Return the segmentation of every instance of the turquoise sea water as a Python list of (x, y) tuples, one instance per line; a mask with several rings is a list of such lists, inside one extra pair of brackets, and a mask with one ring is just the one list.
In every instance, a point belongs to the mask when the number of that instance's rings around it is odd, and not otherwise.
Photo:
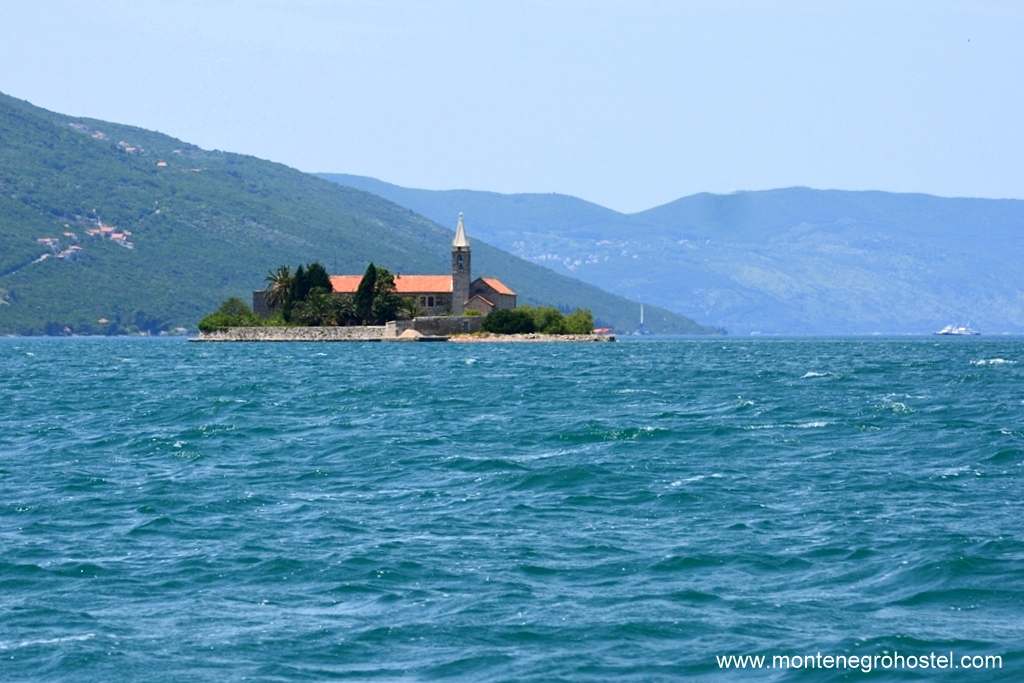
[[(670, 340), (588, 345), (305, 344), (203, 345), (170, 340), (0, 339), (0, 680), (498, 680), (853, 679), (862, 673), (720, 672), (713, 657), (726, 654), (994, 653), (1004, 657), (1003, 669), (958, 676), (973, 680), (1024, 679), (1024, 340), (983, 338), (875, 340)], [(871, 680), (932, 678), (920, 673), (872, 674)]]

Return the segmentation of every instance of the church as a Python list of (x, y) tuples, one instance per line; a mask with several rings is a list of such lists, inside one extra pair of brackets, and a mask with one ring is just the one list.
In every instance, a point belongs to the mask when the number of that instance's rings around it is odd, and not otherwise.
[[(472, 280), (470, 243), (466, 233), (463, 216), (460, 212), (451, 249), (451, 274), (429, 275), (395, 274), (395, 291), (401, 298), (415, 298), (422, 316), (455, 315), (465, 315), (467, 311), (474, 311), (484, 316), (496, 309), (511, 309), (516, 307), (517, 294), (500, 280), (492, 277), (480, 277)], [(361, 275), (330, 275), (333, 292), (341, 294), (355, 294), (362, 277)]]

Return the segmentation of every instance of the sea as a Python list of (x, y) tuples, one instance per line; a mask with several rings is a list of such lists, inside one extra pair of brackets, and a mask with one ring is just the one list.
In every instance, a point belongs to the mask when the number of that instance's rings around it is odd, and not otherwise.
[[(611, 344), (197, 344), (178, 339), (0, 339), (0, 681), (427, 681), (896, 680), (1024, 680), (1024, 339), (912, 338), (713, 338), (624, 340)], [(824, 665), (828, 657), (871, 661), (875, 670)], [(731, 666), (728, 657), (766, 656), (768, 665)], [(953, 669), (938, 669), (935, 656), (955, 658)]]

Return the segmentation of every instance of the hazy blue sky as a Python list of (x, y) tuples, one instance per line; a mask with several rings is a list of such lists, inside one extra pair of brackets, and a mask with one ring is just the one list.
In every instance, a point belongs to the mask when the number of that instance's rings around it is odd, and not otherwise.
[(305, 170), (362, 173), (409, 186), (572, 193), (622, 210), (637, 210), (690, 193), (798, 185), (928, 192), (946, 195), (1024, 197), (1024, 37), (1024, 3), (1016, 2), (519, 2), (336, 2), (306, 0), (65, 2), (11, 0), (0, 11), (0, 90), (51, 109), (158, 129), (199, 145), (270, 158)]

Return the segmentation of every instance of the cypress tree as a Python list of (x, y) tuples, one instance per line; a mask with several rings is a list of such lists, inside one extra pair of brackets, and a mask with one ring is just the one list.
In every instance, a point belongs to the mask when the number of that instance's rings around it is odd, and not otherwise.
[(324, 266), (317, 262), (313, 262), (306, 267), (306, 277), (308, 290), (320, 287), (330, 294), (332, 288), (329, 276)]
[(395, 292), (395, 278), (386, 268), (377, 268), (372, 309), (372, 317), (375, 324), (382, 324), (397, 318), (399, 309), (402, 304), (402, 300)]
[(285, 321), (291, 322), (296, 305), (301, 304), (306, 298), (309, 292), (308, 279), (304, 267), (299, 265), (292, 278), (288, 293), (282, 307), (282, 315)]
[(310, 289), (307, 275), (304, 266), (299, 265), (292, 280), (291, 298), (293, 303), (297, 303), (305, 300)]
[(373, 318), (373, 306), (376, 287), (376, 277), (377, 273), (376, 268), (372, 262), (368, 266), (358, 286), (353, 299), (356, 317), (364, 324), (371, 322)]

